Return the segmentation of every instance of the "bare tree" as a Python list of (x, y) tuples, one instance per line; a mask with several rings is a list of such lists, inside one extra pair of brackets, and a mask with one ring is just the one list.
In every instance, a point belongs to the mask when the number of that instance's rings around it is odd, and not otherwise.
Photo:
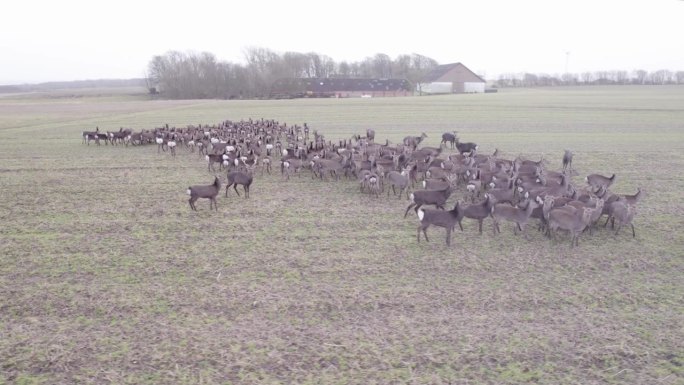
[(621, 70), (615, 72), (615, 79), (617, 83), (622, 84), (627, 84), (628, 82), (628, 75), (627, 71)]
[(644, 70), (636, 70), (635, 72), (634, 70), (635, 79), (637, 84), (645, 84), (646, 80), (648, 76), (648, 72)]
[(684, 84), (684, 71), (677, 71), (675, 74), (676, 83), (679, 84)]
[(392, 78), (392, 61), (389, 56), (385, 54), (380, 53), (375, 55), (373, 59), (372, 70), (372, 77), (383, 78)]

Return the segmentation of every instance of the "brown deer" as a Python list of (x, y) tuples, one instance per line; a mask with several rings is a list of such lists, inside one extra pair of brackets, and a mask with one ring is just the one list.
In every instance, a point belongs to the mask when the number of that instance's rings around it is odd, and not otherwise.
[(529, 239), (527, 233), (525, 232), (526, 226), (530, 218), (532, 211), (540, 205), (534, 200), (529, 200), (525, 209), (524, 209), (503, 203), (495, 204), (492, 208), (493, 228), (495, 234), (500, 232), (499, 221), (504, 220), (516, 223), (514, 230), (514, 234), (516, 234), (519, 227), (526, 240)]
[(234, 189), (238, 196), (240, 195), (237, 189), (237, 185), (242, 185), (245, 193), (245, 198), (249, 198), (249, 190), (251, 185), (253, 181), (253, 173), (256, 166), (252, 166), (247, 168), (247, 172), (238, 171), (234, 171), (228, 172), (227, 177), (227, 184), (225, 188), (225, 196), (228, 197), (228, 190), (231, 185), (235, 188)]
[(571, 235), (571, 248), (578, 244), (578, 240), (584, 229), (590, 224), (592, 215), (595, 209), (589, 208), (584, 208), (580, 210), (569, 210), (555, 209), (550, 211), (548, 221), (549, 231), (552, 233), (558, 229), (568, 230)]

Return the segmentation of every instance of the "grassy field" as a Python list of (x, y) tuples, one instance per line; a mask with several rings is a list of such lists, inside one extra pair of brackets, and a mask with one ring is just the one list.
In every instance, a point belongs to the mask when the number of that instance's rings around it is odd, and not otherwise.
[[(684, 384), (684, 204), (684, 87), (642, 87), (588, 87), (514, 90), (493, 94), (411, 98), (261, 101), (152, 101), (131, 93), (36, 94), (0, 96), (0, 384), (280, 384)], [(203, 160), (181, 148), (178, 158), (157, 154), (156, 147), (82, 146), (81, 130), (155, 127), (167, 123), (178, 126), (262, 117), (292, 124), (306, 123), (334, 141), (373, 128), (381, 140), (428, 133), (427, 145), (438, 145), (442, 131), (458, 130), (462, 140), (479, 142), (483, 154), (498, 148), (505, 157), (547, 158), (551, 169), (558, 169), (564, 148), (574, 149), (578, 186), (589, 172), (619, 175), (612, 191), (632, 194), (641, 186), (647, 194), (635, 220), (636, 240), (624, 229), (617, 237), (607, 230), (581, 237), (579, 248), (570, 249), (567, 236), (555, 244), (533, 230), (529, 243), (506, 226), (495, 237), (489, 219), (480, 237), (476, 222), (464, 221), (465, 232), (455, 231), (450, 248), (444, 245), (444, 229), (430, 228), (431, 242), (416, 243), (416, 215), (402, 219), (408, 201), (361, 195), (356, 181), (322, 182), (305, 175), (285, 183), (279, 175), (257, 176), (248, 201), (231, 193), (218, 199), (219, 212), (210, 212), (207, 200), (198, 201), (198, 213), (189, 210), (185, 189), (191, 184), (209, 184), (213, 178)], [(449, 202), (463, 197), (461, 190)]]

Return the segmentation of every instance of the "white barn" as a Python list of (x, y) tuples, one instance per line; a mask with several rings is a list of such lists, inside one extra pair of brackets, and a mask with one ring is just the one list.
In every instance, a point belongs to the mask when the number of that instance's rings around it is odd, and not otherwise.
[(461, 93), (484, 93), (486, 81), (459, 62), (437, 66), (418, 83), (416, 91), (420, 94), (438, 94)]

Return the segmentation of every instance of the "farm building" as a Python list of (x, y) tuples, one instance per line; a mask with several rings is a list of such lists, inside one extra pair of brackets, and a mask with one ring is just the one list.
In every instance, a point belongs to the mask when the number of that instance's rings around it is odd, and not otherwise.
[(285, 78), (274, 81), (270, 96), (272, 98), (322, 97), (384, 97), (407, 96), (413, 95), (410, 84), (406, 79), (380, 79), (358, 78)]
[(454, 63), (437, 66), (420, 81), (417, 87), (417, 91), (422, 94), (437, 94), (460, 93), (481, 93), (485, 92), (485, 80), (473, 72), (461, 63)]

